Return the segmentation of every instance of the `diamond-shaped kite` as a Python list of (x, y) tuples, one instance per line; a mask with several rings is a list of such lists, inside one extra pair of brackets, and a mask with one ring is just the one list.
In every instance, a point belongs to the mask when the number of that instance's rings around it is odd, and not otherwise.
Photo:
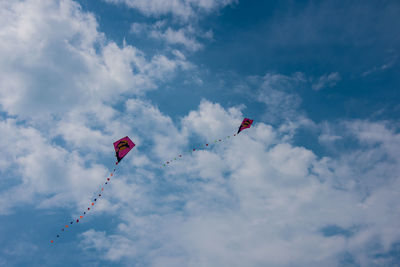
[(245, 117), (241, 124), (238, 130), (237, 134), (241, 132), (241, 131), (245, 129), (250, 128), (253, 122), (253, 120), (246, 118)]
[(115, 149), (117, 161), (118, 164), (122, 159), (122, 158), (126, 156), (127, 154), (135, 145), (127, 135), (126, 137), (122, 138), (119, 140), (113, 143)]

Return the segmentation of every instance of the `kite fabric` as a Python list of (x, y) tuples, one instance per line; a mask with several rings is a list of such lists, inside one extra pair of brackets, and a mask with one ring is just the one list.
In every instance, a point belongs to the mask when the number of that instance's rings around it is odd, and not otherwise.
[[(191, 149), (188, 153), (192, 153), (198, 151), (202, 149), (206, 149), (211, 147), (211, 145), (224, 141), (231, 138), (231, 136), (226, 136), (225, 138), (217, 139), (216, 138), (213, 142), (207, 143), (196, 148)], [(253, 120), (246, 118), (242, 121), (242, 122), (239, 128), (239, 130), (237, 134), (233, 134), (232, 138), (233, 137), (237, 136), (238, 133), (245, 129), (250, 128), (253, 122)], [(164, 167), (166, 167), (172, 163), (172, 162), (177, 160), (183, 157), (182, 153), (181, 155), (180, 153), (179, 155), (168, 161), (163, 162), (161, 168)]]
[(250, 128), (253, 122), (253, 120), (246, 118), (245, 117), (241, 124), (238, 130), (237, 134), (238, 134), (243, 130), (249, 128)]
[(117, 165), (120, 162), (135, 145), (127, 135), (126, 137), (122, 138), (119, 140), (113, 143), (115, 149), (117, 161)]
[[(116, 171), (117, 167), (116, 166), (110, 174), (106, 179), (104, 183), (100, 186), (98, 191), (93, 198), (86, 209), (80, 215), (73, 219), (68, 223), (63, 226), (60, 231), (56, 236), (57, 240), (61, 236), (61, 232), (65, 232), (71, 226), (75, 223), (79, 223), (87, 214), (91, 210), (93, 209), (95, 205), (100, 199), (103, 195), (105, 187), (109, 184)], [(117, 165), (120, 160), (127, 155), (127, 154), (135, 145), (128, 136), (127, 136), (113, 143), (116, 153), (118, 162), (114, 163)], [(55, 240), (50, 240), (50, 243), (53, 244)]]

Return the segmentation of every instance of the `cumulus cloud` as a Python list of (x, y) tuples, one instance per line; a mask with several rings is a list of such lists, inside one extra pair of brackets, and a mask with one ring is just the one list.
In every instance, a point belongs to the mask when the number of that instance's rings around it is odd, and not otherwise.
[[(105, 144), (125, 133), (133, 138), (137, 144), (118, 180), (113, 181), (109, 197), (100, 202), (98, 212), (110, 212), (113, 216), (113, 226), (105, 231), (88, 230), (81, 235), (80, 247), (110, 262), (128, 266), (134, 264), (146, 266), (282, 266), (301, 265), (306, 266), (339, 265), (348, 259), (362, 266), (383, 263), (373, 255), (387, 255), (400, 238), (397, 225), (400, 218), (398, 196), (400, 189), (399, 134), (387, 123), (363, 121), (344, 121), (339, 128), (329, 125), (321, 142), (355, 140), (355, 146), (334, 156), (318, 156), (314, 151), (295, 144), (291, 135), (286, 134), (292, 124), (286, 123), (277, 128), (258, 120), (250, 129), (207, 150), (185, 154), (185, 158), (162, 170), (158, 162), (190, 149), (191, 141), (201, 142), (235, 133), (243, 115), (241, 106), (229, 107), (203, 100), (197, 109), (174, 121), (148, 100), (142, 99), (143, 94), (190, 65), (179, 51), (174, 51), (174, 59), (159, 54), (149, 57), (135, 47), (126, 44), (120, 47), (106, 39), (97, 29), (97, 23), (92, 14), (83, 12), (75, 2), (67, 1), (2, 2), (0, 19), (3, 26), (0, 30), (1, 108), (6, 114), (0, 121), (0, 168), (3, 182), (12, 180), (11, 185), (0, 190), (0, 213), (4, 215), (27, 203), (40, 210), (71, 205), (84, 208), (94, 187), (108, 174), (105, 166), (93, 163), (101, 161), (99, 154), (112, 154), (112, 148)], [(280, 117), (298, 120), (301, 100), (295, 90), (307, 80), (301, 72), (292, 75), (268, 74), (262, 78), (256, 94), (259, 101), (264, 103)], [(136, 5), (142, 4), (152, 15), (175, 11), (151, 11), (156, 1), (131, 1)], [(216, 6), (216, 1), (174, 1), (190, 6)], [(22, 248), (36, 251), (36, 247), (27, 246)]]
[(121, 47), (110, 41), (99, 31), (97, 22), (93, 14), (82, 11), (76, 2), (68, 0), (58, 1), (11, 1), (1, 2), (0, 21), (3, 25), (0, 30), (0, 108), (4, 115), (0, 120), (2, 153), (0, 157), (0, 166), (2, 173), (11, 172), (10, 177), (17, 176), (12, 187), (2, 191), (0, 198), (2, 202), (1, 213), (8, 213), (15, 207), (33, 200), (32, 204), (41, 207), (64, 205), (66, 199), (73, 200), (80, 206), (89, 199), (92, 189), (89, 185), (98, 184), (106, 172), (104, 166), (91, 164), (99, 160), (100, 153), (112, 153), (112, 148), (105, 144), (120, 137), (121, 132), (132, 135), (132, 128), (118, 118), (123, 118), (122, 109), (114, 107), (132, 96), (143, 96), (146, 91), (155, 89), (162, 83), (169, 80), (179, 69), (186, 70), (192, 67), (181, 54), (175, 52), (172, 59), (159, 53), (149, 57), (135, 47), (125, 44)]
[[(99, 249), (106, 259), (127, 264), (134, 259), (139, 264), (155, 266), (172, 266), (184, 263), (190, 266), (230, 266), (287, 265), (296, 264), (312, 266), (341, 264), (349, 254), (354, 262), (364, 265), (374, 261), (374, 253), (386, 253), (399, 238), (395, 232), (396, 224), (400, 216), (395, 200), (399, 185), (398, 166), (398, 135), (383, 124), (360, 121), (344, 123), (347, 135), (372, 146), (355, 148), (351, 153), (345, 153), (334, 158), (317, 156), (312, 150), (293, 145), (282, 139), (282, 133), (270, 126), (258, 121), (253, 128), (210, 150), (195, 153), (163, 170), (167, 183), (160, 182), (149, 185), (137, 185), (137, 192), (149, 192), (133, 203), (129, 203), (122, 209), (118, 233), (113, 235), (101, 234), (102, 238), (110, 243), (106, 246), (98, 241), (99, 235), (89, 232), (82, 236), (83, 248)], [(203, 101), (197, 110), (189, 113), (182, 121), (182, 130), (201, 135), (226, 134), (218, 125), (227, 125), (223, 128), (232, 128), (241, 116), (239, 108), (224, 109), (217, 104)], [(125, 250), (119, 243), (119, 238), (128, 239), (121, 243), (130, 243)], [(154, 195), (164, 187), (169, 189), (163, 193)], [(382, 248), (373, 247), (369, 244), (383, 244)], [(374, 134), (376, 127), (382, 134)], [(287, 257), (287, 251), (292, 251), (291, 257)], [(363, 164), (369, 164), (375, 167), (369, 168)], [(389, 148), (386, 144), (391, 144), (393, 148)]]
[(2, 172), (11, 172), (11, 177), (4, 177), (5, 180), (9, 179), (13, 179), (14, 186), (9, 187), (0, 194), (1, 206), (0, 213), (5, 214), (11, 212), (14, 207), (29, 203), (39, 207), (62, 206), (73, 204), (71, 201), (75, 201), (81, 205), (88, 202), (88, 194), (92, 189), (91, 185), (99, 183), (101, 179), (107, 172), (103, 166), (94, 164), (90, 166), (84, 166), (84, 160), (76, 153), (70, 153), (65, 149), (56, 145), (52, 144), (35, 128), (18, 125), (15, 120), (10, 119), (0, 122), (0, 130), (2, 137), (0, 144), (2, 151), (0, 163)]
[(226, 136), (230, 134), (235, 131), (238, 125), (240, 125), (242, 119), (242, 115), (239, 107), (233, 107), (227, 110), (224, 109), (220, 104), (216, 103), (212, 103), (204, 100), (200, 103), (199, 110), (192, 111), (183, 119), (183, 123), (184, 129), (192, 134), (200, 135), (204, 140), (214, 137), (214, 139), (222, 136)]
[(142, 94), (146, 91), (157, 88), (157, 82), (165, 81), (179, 68), (188, 68), (189, 64), (179, 59), (171, 59), (159, 54), (154, 55), (150, 60), (139, 50), (129, 45), (125, 45), (121, 48), (112, 42), (106, 42), (104, 35), (97, 30), (97, 22), (92, 14), (82, 12), (76, 3), (66, 0), (58, 3), (51, 1), (4, 2), (1, 11), (2, 26), (0, 37), (1, 70), (0, 83), (0, 104), (3, 110), (12, 115), (18, 115), (22, 117), (42, 117), (63, 114), (75, 108), (85, 106), (89, 108), (105, 102), (114, 103), (119, 100), (119, 95), (123, 93), (136, 94)]

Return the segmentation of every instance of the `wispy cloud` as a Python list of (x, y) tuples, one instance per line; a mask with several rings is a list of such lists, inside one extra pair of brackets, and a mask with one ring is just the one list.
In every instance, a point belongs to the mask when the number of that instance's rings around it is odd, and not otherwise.
[(176, 29), (171, 28), (166, 21), (159, 21), (151, 25), (142, 23), (133, 23), (131, 26), (131, 32), (138, 35), (145, 36), (155, 39), (164, 41), (167, 45), (180, 45), (190, 51), (197, 51), (203, 48), (203, 44), (199, 40), (210, 40), (212, 37), (212, 30), (203, 33), (201, 30), (196, 30), (190, 25)]
[(326, 74), (325, 74), (318, 78), (316, 82), (312, 84), (312, 89), (318, 91), (324, 88), (329, 87), (333, 87), (342, 79), (339, 73), (337, 72), (332, 72), (334, 73)]
[(104, 0), (109, 3), (120, 4), (124, 4), (131, 8), (135, 8), (145, 15), (158, 17), (162, 15), (168, 15), (170, 14), (182, 20), (186, 21), (190, 19), (195, 18), (203, 13), (208, 13), (213, 12), (230, 4), (237, 3), (237, 0), (224, 0), (220, 1), (214, 0), (175, 0), (171, 1), (155, 0)]
[(131, 33), (138, 34), (142, 37), (148, 37), (165, 42), (168, 46), (175, 45), (183, 46), (188, 51), (194, 52), (203, 49), (204, 45), (202, 42), (212, 40), (213, 34), (212, 29), (204, 30), (199, 26), (199, 21), (225, 7), (238, 2), (235, 0), (226, 0), (222, 1), (208, 0), (183, 0), (167, 1), (153, 0), (149, 1), (135, 0), (104, 0), (109, 3), (120, 4), (124, 4), (139, 11), (146, 16), (154, 17), (161, 19), (152, 24), (142, 23), (133, 23), (131, 26)]
[(373, 68), (362, 73), (363, 78), (364, 77), (376, 72), (380, 72), (388, 69), (394, 66), (397, 60), (397, 56), (394, 57), (394, 58), (386, 63), (382, 64), (383, 65), (376, 67), (378, 66), (373, 67)]

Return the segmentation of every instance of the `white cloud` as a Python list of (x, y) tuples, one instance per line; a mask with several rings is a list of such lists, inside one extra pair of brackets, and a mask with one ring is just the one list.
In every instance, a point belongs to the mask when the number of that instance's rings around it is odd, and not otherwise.
[[(105, 166), (92, 164), (100, 159), (95, 153), (113, 149), (104, 144), (126, 132), (137, 144), (130, 160), (136, 164), (125, 164), (126, 173), (121, 172), (110, 188), (109, 198), (100, 202), (98, 212), (111, 212), (117, 225), (105, 232), (88, 231), (83, 234), (81, 246), (108, 260), (130, 266), (133, 260), (144, 266), (251, 266), (280, 265), (327, 266), (340, 264), (340, 254), (348, 252), (359, 265), (369, 265), (373, 254), (387, 252), (399, 239), (397, 223), (400, 218), (398, 200), (400, 189), (399, 135), (386, 124), (357, 121), (344, 123), (343, 139), (349, 136), (357, 140), (358, 146), (335, 157), (318, 157), (313, 151), (293, 144), (292, 136), (285, 134), (297, 126), (287, 123), (278, 129), (257, 120), (252, 128), (207, 150), (185, 155), (184, 159), (162, 170), (156, 162), (190, 149), (190, 137), (198, 137), (203, 141), (234, 134), (242, 118), (241, 107), (225, 108), (219, 104), (203, 100), (197, 110), (193, 110), (180, 120), (174, 121), (150, 102), (136, 97), (173, 76), (177, 69), (191, 67), (182, 53), (174, 51), (174, 60), (160, 54), (149, 58), (136, 48), (126, 45), (119, 47), (99, 33), (93, 16), (83, 12), (72, 1), (27, 1), (23, 2), (1, 3), (0, 58), (2, 69), (0, 90), (2, 110), (16, 118), (0, 120), (0, 167), (3, 179), (14, 179), (15, 186), (2, 189), (0, 195), (0, 213), (5, 214), (22, 205), (45, 209), (68, 205), (86, 206), (94, 185), (100, 184), (108, 173)], [(305, 81), (303, 74), (298, 73), (291, 76), (268, 74), (263, 78), (258, 93), (259, 100), (276, 109), (287, 118), (308, 120), (297, 114), (301, 102), (294, 89)], [(351, 233), (348, 237), (340, 234), (324, 234), (323, 229), (333, 224)], [(215, 1), (186, 2), (207, 9), (215, 5)], [(340, 136), (332, 126), (326, 134), (330, 136)], [(60, 135), (65, 146), (56, 141)], [(120, 105), (118, 111), (111, 105)]]
[(142, 23), (132, 23), (130, 32), (136, 34), (143, 36), (146, 34), (146, 36), (151, 38), (164, 41), (167, 45), (181, 45), (186, 49), (194, 52), (199, 50), (204, 47), (202, 43), (200, 43), (199, 39), (204, 39), (211, 40), (213, 35), (211, 30), (203, 32), (199, 29), (194, 29), (194, 27), (190, 25), (182, 27), (175, 29), (167, 25), (166, 21), (165, 20), (159, 21), (151, 25)]
[(7, 179), (14, 179), (15, 186), (8, 188), (0, 194), (1, 205), (0, 214), (10, 213), (12, 208), (29, 203), (40, 207), (59, 206), (67, 206), (71, 204), (75, 201), (81, 206), (89, 202), (90, 193), (93, 189), (92, 185), (101, 183), (102, 179), (107, 172), (103, 166), (93, 164), (87, 167), (84, 166), (84, 159), (74, 152), (70, 153), (66, 150), (50, 143), (39, 131), (31, 127), (21, 126), (17, 125), (15, 120), (10, 119), (5, 121), (0, 121), (0, 129), (2, 137), (0, 147), (2, 147), (1, 161), (1, 170), (4, 172), (11, 172), (12, 176)]
[(234, 0), (174, 0), (170, 1), (156, 0), (104, 0), (109, 3), (120, 4), (124, 4), (131, 8), (134, 8), (138, 10), (142, 13), (147, 16), (154, 16), (158, 17), (164, 15), (168, 15), (170, 14), (180, 19), (184, 20), (188, 20), (200, 14), (198, 13), (209, 13), (224, 7), (238, 1)]
[[(304, 85), (306, 82), (305, 74), (298, 72), (288, 76), (280, 74), (268, 73), (261, 78), (256, 76), (250, 77), (249, 81), (257, 86), (257, 100), (265, 104), (266, 106), (266, 111), (264, 117), (266, 120), (271, 122), (282, 121), (286, 122), (286, 127), (292, 128), (293, 127), (298, 127), (297, 123), (303, 123), (307, 120), (301, 111), (300, 107), (302, 100), (298, 92), (299, 87)], [(296, 126), (293, 126), (294, 122), (296, 122)]]
[(142, 94), (146, 91), (157, 88), (157, 82), (166, 81), (179, 68), (185, 69), (189, 68), (190, 64), (180, 59), (171, 59), (159, 54), (154, 55), (150, 60), (139, 50), (129, 45), (125, 45), (121, 48), (112, 42), (106, 42), (104, 35), (97, 30), (97, 22), (92, 14), (82, 12), (76, 3), (66, 0), (58, 2), (48, 1), (32, 1), (22, 2), (9, 2), (3, 3), (1, 18), (3, 26), (0, 30), (0, 70), (0, 104), (3, 110), (10, 114), (25, 117), (41, 117), (58, 116), (78, 107), (88, 109), (103, 102), (114, 103), (119, 100), (119, 95), (123, 93), (136, 94)]
[[(136, 0), (104, 0), (109, 3), (123, 4), (136, 9), (147, 16), (154, 16), (158, 18), (163, 17), (163, 19), (158, 21), (153, 24), (140, 23), (134, 22), (131, 26), (130, 32), (145, 37), (149, 37), (154, 39), (161, 40), (169, 46), (177, 45), (182, 46), (189, 51), (195, 52), (203, 49), (204, 45), (202, 41), (213, 40), (213, 31), (210, 29), (206, 31), (202, 30), (198, 25), (199, 19), (231, 4), (238, 2), (235, 0), (225, 0), (221, 1), (209, 0), (180, 0), (168, 1), (152, 0), (148, 1)], [(168, 15), (173, 15), (171, 19)]]
[(333, 87), (342, 79), (339, 73), (337, 72), (333, 72), (331, 73), (322, 75), (316, 82), (312, 84), (312, 89), (318, 91), (326, 87)]
[[(124, 263), (140, 258), (140, 263), (152, 266), (172, 266), (184, 263), (189, 266), (241, 266), (290, 265), (295, 264), (311, 266), (338, 265), (345, 253), (350, 253), (355, 262), (365, 266), (372, 261), (371, 255), (378, 252), (384, 253), (400, 238), (395, 230), (400, 216), (395, 194), (400, 188), (399, 163), (397, 135), (382, 124), (373, 124), (366, 122), (350, 122), (346, 132), (361, 141), (371, 143), (371, 147), (356, 148), (350, 153), (346, 152), (335, 158), (318, 158), (312, 151), (282, 141), (280, 133), (276, 129), (257, 121), (251, 129), (206, 151), (200, 151), (164, 169), (167, 182), (149, 185), (139, 184), (135, 189), (140, 196), (136, 201), (127, 202), (121, 213), (122, 224), (117, 234), (103, 236), (111, 245), (96, 245), (95, 237), (83, 237), (84, 248), (96, 248), (103, 251), (106, 259)], [(198, 110), (190, 112), (182, 121), (182, 131), (200, 135), (204, 139), (209, 136), (226, 133), (219, 127), (232, 129), (241, 115), (236, 107), (226, 110), (219, 105), (203, 101)], [(338, 234), (324, 234), (324, 228), (335, 225), (350, 232), (349, 236)], [(121, 248), (116, 240), (123, 237), (131, 241), (130, 248)], [(384, 248), (373, 252), (370, 243), (382, 244)], [(169, 188), (163, 194), (153, 194), (165, 186)], [(287, 251), (292, 251), (291, 257), (287, 257)], [(364, 163), (374, 167), (364, 168)], [(389, 160), (381, 162), (385, 156)], [(119, 247), (118, 253), (112, 249)], [(383, 145), (376, 147), (376, 142)], [(390, 148), (383, 143), (394, 146)], [(129, 255), (134, 250), (134, 256)]]
[(337, 133), (335, 133), (335, 129), (331, 129), (333, 125), (326, 122), (324, 122), (319, 125), (321, 132), (321, 133), (318, 137), (318, 141), (325, 146), (329, 146), (329, 148), (334, 149), (335, 147), (334, 145), (336, 141), (339, 141), (343, 139), (343, 138), (344, 137)]
[(156, 89), (159, 85), (173, 77), (178, 69), (187, 70), (193, 66), (179, 53), (174, 53), (173, 59), (159, 53), (149, 57), (135, 47), (125, 44), (121, 47), (110, 41), (97, 29), (98, 25), (93, 14), (84, 12), (76, 2), (68, 0), (58, 1), (2, 1), (0, 8), (0, 21), (2, 25), (0, 32), (0, 110), (15, 119), (0, 119), (2, 153), (0, 157), (0, 166), (2, 173), (11, 172), (9, 179), (16, 177), (12, 187), (2, 190), (0, 196), (2, 202), (1, 213), (11, 212), (13, 208), (30, 202), (37, 207), (47, 208), (53, 206), (71, 205), (75, 203), (82, 208), (89, 199), (94, 185), (100, 184), (107, 172), (104, 166), (92, 164), (99, 161), (99, 154), (109, 153), (111, 158), (113, 153), (110, 141), (121, 137), (121, 133), (129, 134), (140, 141), (139, 137), (132, 133), (132, 127), (125, 122), (130, 119), (119, 110), (112, 107), (118, 103), (124, 103), (127, 97), (143, 95), (148, 90)]
[(227, 111), (220, 105), (216, 103), (216, 104), (203, 100), (200, 104), (199, 111), (191, 111), (183, 120), (183, 126), (186, 131), (190, 131), (191, 135), (194, 134), (201, 136), (203, 140), (220, 138), (224, 136), (231, 135), (235, 132), (240, 124), (242, 119), (242, 115), (240, 109), (236, 107), (231, 108)]
[(184, 45), (187, 49), (189, 49), (193, 51), (196, 51), (202, 48), (202, 45), (194, 39), (187, 36), (183, 30), (184, 29), (180, 29), (176, 31), (170, 28), (168, 28), (164, 34), (161, 36), (168, 42), (166, 43), (175, 44), (180, 44)]
[(177, 156), (178, 151), (187, 143), (187, 133), (178, 131), (177, 127), (171, 119), (171, 118), (161, 113), (158, 108), (154, 107), (151, 103), (135, 99), (129, 99), (126, 103), (126, 110), (129, 117), (132, 117), (132, 125), (136, 125), (134, 128), (137, 135), (141, 136), (142, 142), (151, 145), (151, 155), (155, 155), (157, 160), (163, 160), (167, 157)]

